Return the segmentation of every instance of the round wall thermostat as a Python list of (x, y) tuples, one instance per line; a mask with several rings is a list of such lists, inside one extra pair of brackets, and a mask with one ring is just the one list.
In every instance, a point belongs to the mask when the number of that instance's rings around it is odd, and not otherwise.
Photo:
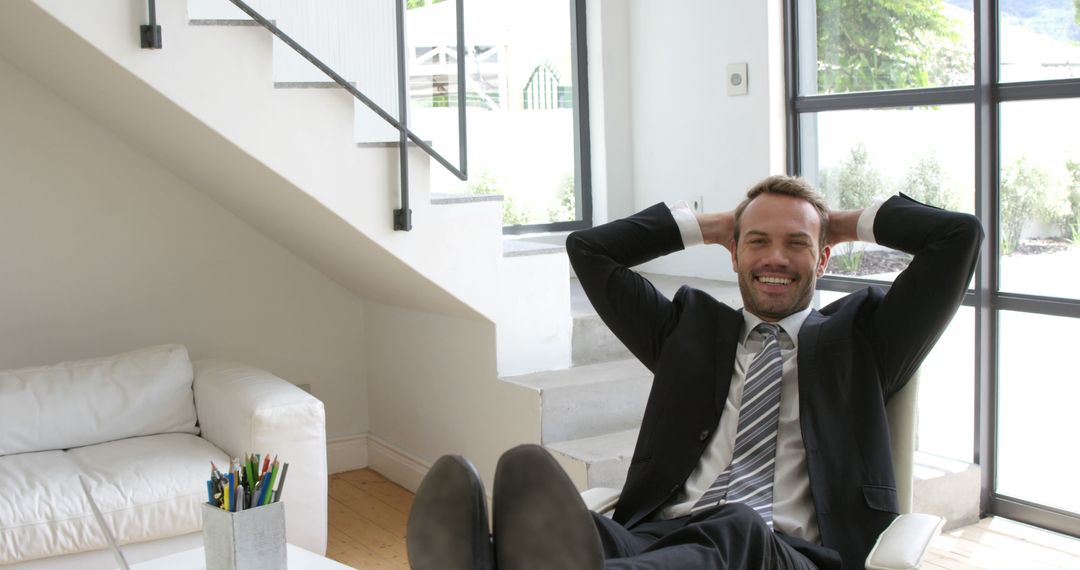
[(726, 69), (727, 83), (727, 95), (743, 95), (747, 94), (748, 83), (747, 76), (747, 63), (734, 63), (727, 65)]

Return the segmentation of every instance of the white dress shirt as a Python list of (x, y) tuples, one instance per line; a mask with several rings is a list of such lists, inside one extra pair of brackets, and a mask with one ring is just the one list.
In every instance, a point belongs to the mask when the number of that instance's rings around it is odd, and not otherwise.
[[(778, 424), (773, 495), (773, 523), (776, 531), (819, 544), (820, 536), (806, 468), (806, 456), (799, 420), (799, 404), (797, 359), (799, 330), (812, 309), (808, 307), (779, 321), (782, 364), (781, 397)], [(697, 466), (675, 496), (657, 512), (656, 519), (671, 519), (689, 515), (691, 508), (730, 463), (732, 458), (746, 370), (753, 358), (763, 347), (763, 337), (752, 330), (763, 320), (749, 312), (743, 312), (744, 319), (740, 334), (729, 390), (718, 427), (714, 432)], [(703, 244), (702, 232), (695, 215), (685, 202), (678, 202), (671, 211), (679, 227), (685, 247)], [(862, 212), (857, 224), (857, 235), (861, 241), (874, 243), (873, 224), (877, 211), (885, 199), (880, 199)]]

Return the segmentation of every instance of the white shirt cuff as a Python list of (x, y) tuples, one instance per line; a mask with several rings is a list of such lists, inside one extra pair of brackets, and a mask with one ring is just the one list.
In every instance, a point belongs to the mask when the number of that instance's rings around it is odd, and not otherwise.
[(685, 200), (680, 200), (670, 207), (672, 215), (677, 223), (682, 239), (684, 248), (688, 248), (693, 246), (705, 244), (700, 226), (697, 220), (696, 215)]
[(878, 210), (883, 203), (888, 199), (886, 198), (876, 198), (872, 204), (864, 209), (861, 214), (858, 221), (856, 230), (859, 241), (877, 244), (873, 229)]

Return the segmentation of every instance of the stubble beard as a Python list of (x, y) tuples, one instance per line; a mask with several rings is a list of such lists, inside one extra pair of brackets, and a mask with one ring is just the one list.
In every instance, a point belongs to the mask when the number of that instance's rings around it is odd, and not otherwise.
[(816, 284), (816, 276), (812, 275), (807, 277), (799, 276), (792, 276), (798, 286), (794, 300), (790, 303), (780, 304), (757, 298), (757, 293), (754, 289), (753, 276), (749, 270), (738, 274), (738, 280), (740, 291), (744, 306), (744, 310), (761, 318), (772, 321), (778, 321), (790, 315), (807, 308), (810, 304)]

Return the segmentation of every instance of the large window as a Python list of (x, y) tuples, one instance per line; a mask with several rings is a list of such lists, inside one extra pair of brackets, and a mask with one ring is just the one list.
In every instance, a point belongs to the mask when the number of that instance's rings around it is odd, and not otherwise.
[[(577, 229), (591, 224), (587, 106), (584, 55), (584, 0), (541, 2), (533, 0), (464, 0), (465, 81), (469, 180), (463, 182), (441, 169), (432, 169), (432, 193), (497, 194), (503, 196), (504, 233)], [(410, 66), (410, 120), (416, 132), (444, 154), (456, 156), (459, 143), (457, 125), (457, 57), (453, 30), (454, 2), (438, 0), (409, 0), (408, 26), (413, 59)]]
[[(1074, 0), (867, 0), (787, 0), (789, 169), (821, 187), (833, 208), (861, 207), (873, 196), (903, 192), (926, 203), (977, 214), (988, 232), (976, 277), (956, 317), (922, 367), (918, 445), (922, 451), (980, 463), (983, 469), (983, 508), (1080, 536), (1080, 496), (1072, 482), (1077, 466), (1073, 442), (1080, 434), (1067, 406), (1076, 401), (1076, 374), (1070, 368), (1068, 343), (1080, 327), (1080, 137), (1080, 8)], [(855, 245), (837, 250), (820, 288), (834, 290), (833, 297), (869, 284), (886, 287), (910, 258), (879, 246)]]

